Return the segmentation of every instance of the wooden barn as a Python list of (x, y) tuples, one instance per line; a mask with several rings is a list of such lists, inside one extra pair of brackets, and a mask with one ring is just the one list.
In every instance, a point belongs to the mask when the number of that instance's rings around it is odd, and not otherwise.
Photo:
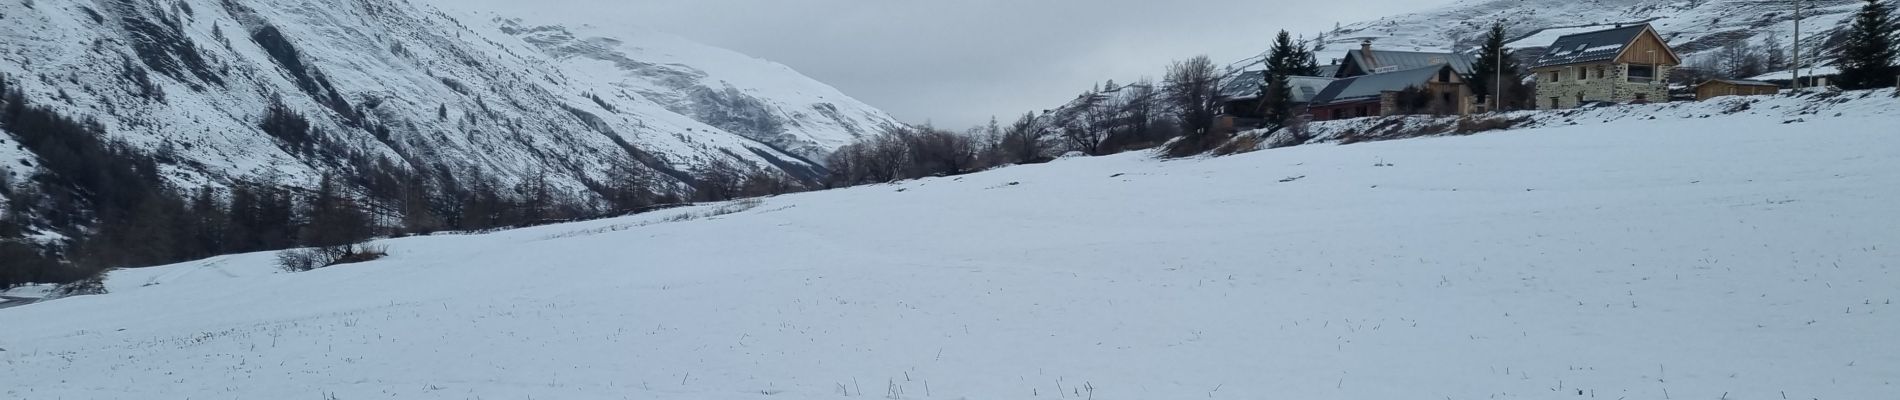
[(1704, 82), (1696, 87), (1696, 97), (1699, 102), (1717, 97), (1726, 96), (1771, 95), (1778, 93), (1781, 89), (1779, 85), (1767, 82), (1744, 80), (1715, 79)]

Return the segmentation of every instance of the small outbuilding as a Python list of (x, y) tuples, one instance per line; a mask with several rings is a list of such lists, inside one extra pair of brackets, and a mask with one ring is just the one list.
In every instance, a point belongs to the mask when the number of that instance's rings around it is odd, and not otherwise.
[(1697, 86), (1696, 93), (1698, 101), (1705, 101), (1716, 97), (1736, 95), (1742, 96), (1755, 95), (1770, 95), (1777, 94), (1781, 89), (1779, 85), (1767, 82), (1746, 80), (1716, 79), (1707, 81)]

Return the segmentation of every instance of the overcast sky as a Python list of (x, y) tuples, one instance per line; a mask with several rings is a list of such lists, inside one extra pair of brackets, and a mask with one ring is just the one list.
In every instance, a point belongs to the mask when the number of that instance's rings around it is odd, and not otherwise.
[(1222, 65), (1261, 52), (1280, 28), (1309, 36), (1335, 26), (1423, 9), (1450, 0), (1366, 0), (1290, 1), (1232, 0), (469, 0), (495, 3), (495, 8), (558, 14), (563, 19), (600, 25), (624, 23), (652, 28), (785, 64), (909, 122), (933, 122), (941, 127), (960, 129), (986, 122), (992, 115), (1006, 120), (1027, 111), (1054, 108), (1102, 80), (1128, 81), (1145, 76), (1158, 78), (1168, 61), (1206, 53)]

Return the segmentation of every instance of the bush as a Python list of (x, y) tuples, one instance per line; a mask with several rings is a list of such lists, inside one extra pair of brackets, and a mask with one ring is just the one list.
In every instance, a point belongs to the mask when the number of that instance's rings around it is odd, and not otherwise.
[(352, 244), (348, 245), (285, 250), (278, 253), (278, 266), (288, 272), (304, 272), (332, 266), (373, 261), (385, 257), (387, 253), (387, 247), (379, 245)]
[(1523, 120), (1515, 120), (1498, 117), (1472, 117), (1468, 116), (1459, 119), (1456, 123), (1455, 128), (1455, 132), (1459, 134), (1470, 134), (1489, 131), (1510, 129)]
[(89, 277), (70, 283), (59, 285), (53, 292), (51, 296), (57, 298), (64, 297), (106, 294), (108, 291), (104, 284), (106, 273), (102, 271)]
[(1259, 150), (1262, 140), (1262, 135), (1270, 135), (1265, 133), (1251, 133), (1239, 135), (1214, 149), (1213, 155), (1218, 156), (1225, 156), (1248, 153)]

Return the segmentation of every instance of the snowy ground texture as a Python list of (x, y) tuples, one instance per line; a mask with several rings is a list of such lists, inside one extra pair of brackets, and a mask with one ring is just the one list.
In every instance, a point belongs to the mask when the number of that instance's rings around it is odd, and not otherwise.
[(965, 176), (779, 197), (754, 204), (712, 205), (641, 216), (474, 235), (389, 239), (391, 259), (297, 274), (274, 273), (267, 253), (114, 273), (109, 295), (69, 298), (0, 311), (0, 397), (12, 399), (374, 399), (825, 399), (867, 397), (919, 399), (1889, 399), (1900, 395), (1900, 217), (1900, 117), (1892, 114), (1817, 114), (1791, 125), (1780, 116), (1741, 113), (1703, 118), (1623, 119), (1467, 136), (1285, 148), (1220, 158), (1160, 162), (1141, 154), (1073, 159)]

